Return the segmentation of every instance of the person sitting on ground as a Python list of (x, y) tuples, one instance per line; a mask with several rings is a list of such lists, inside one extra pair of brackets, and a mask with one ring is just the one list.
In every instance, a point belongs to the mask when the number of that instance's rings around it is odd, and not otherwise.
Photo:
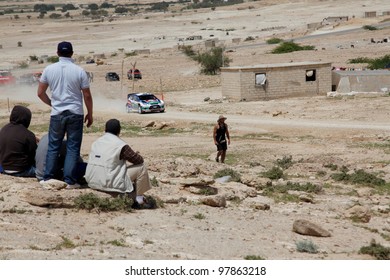
[[(151, 185), (146, 165), (143, 158), (139, 153), (134, 151), (128, 144), (119, 137), (121, 126), (119, 120), (115, 119), (109, 119), (105, 125), (105, 134), (99, 138), (92, 144), (87, 166), (85, 178), (89, 187), (93, 189), (110, 193), (123, 194), (127, 194), (133, 199), (135, 208), (139, 206), (142, 208), (148, 204), (145, 200), (144, 193), (151, 189)], [(127, 165), (128, 161), (132, 165)]]
[(0, 131), (0, 164), (3, 170), (2, 173), (9, 175), (20, 177), (35, 177), (35, 156), (38, 139), (32, 131), (28, 130), (31, 121), (32, 115), (31, 111), (27, 107), (16, 105), (12, 110), (10, 116), (10, 122), (3, 127)]
[[(44, 178), (46, 163), (46, 158), (48, 149), (49, 141), (49, 135), (45, 133), (41, 138), (38, 144), (35, 157), (35, 165), (36, 169), (35, 170), (36, 178), (41, 182)], [(61, 147), (57, 163), (58, 165), (53, 179), (64, 181), (63, 175), (63, 171), (65, 159), (66, 151), (66, 140), (64, 140)], [(77, 166), (76, 170), (77, 176), (77, 183), (82, 185), (86, 183), (84, 177), (87, 163), (83, 162), (82, 158), (80, 156)]]

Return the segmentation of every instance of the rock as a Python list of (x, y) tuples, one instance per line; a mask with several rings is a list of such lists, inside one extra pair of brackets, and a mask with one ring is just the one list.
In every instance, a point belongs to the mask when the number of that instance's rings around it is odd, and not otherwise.
[(372, 211), (375, 211), (379, 213), (386, 214), (390, 213), (390, 206), (384, 205), (376, 205), (370, 209), (372, 209)]
[(282, 111), (276, 111), (272, 113), (272, 116), (275, 117), (282, 114)]
[(205, 97), (207, 98), (204, 98), (205, 103), (206, 102), (210, 100), (210, 97)]
[(208, 196), (204, 198), (201, 199), (200, 202), (206, 205), (214, 207), (226, 207), (226, 200), (225, 196), (217, 195), (213, 196)]
[(374, 189), (372, 188), (367, 187), (364, 187), (356, 189), (357, 195), (360, 197), (369, 197), (374, 193)]
[(185, 179), (180, 182), (180, 183), (183, 187), (196, 186), (207, 186), (214, 183), (215, 182), (214, 179), (210, 179), (192, 178), (185, 178)]
[(155, 125), (155, 121), (150, 121), (146, 123), (142, 126), (145, 127), (153, 127)]
[(355, 205), (348, 209), (347, 210), (345, 213), (345, 217), (353, 220), (359, 222), (367, 223), (370, 221), (371, 217), (370, 209), (367, 207), (359, 205)]
[(194, 194), (205, 195), (215, 195), (218, 193), (218, 189), (210, 186), (190, 186), (188, 189), (188, 191)]
[(156, 129), (161, 130), (166, 127), (168, 127), (168, 124), (164, 122), (161, 123), (156, 125)]
[(51, 180), (44, 181), (41, 185), (44, 189), (51, 190), (60, 190), (66, 188), (67, 184), (64, 182), (59, 180), (53, 179), (49, 179)]
[(272, 181), (271, 179), (262, 177), (257, 175), (247, 174), (243, 174), (241, 177), (241, 182), (246, 185), (252, 187), (262, 187), (270, 185), (272, 185)]
[(252, 204), (251, 207), (257, 210), (270, 210), (270, 205), (265, 203), (255, 203), (257, 204)]
[(299, 234), (312, 236), (323, 237), (330, 237), (331, 235), (328, 231), (317, 225), (311, 222), (306, 220), (301, 219), (299, 220), (294, 221), (293, 226), (293, 232), (299, 233)]
[(230, 181), (231, 180), (231, 176), (229, 175), (225, 176), (219, 178), (216, 178), (215, 181), (219, 183), (225, 183)]
[(176, 204), (185, 203), (187, 200), (187, 198), (183, 197), (171, 197), (166, 199), (165, 198), (164, 203), (172, 204)]
[(54, 208), (74, 208), (74, 199), (83, 194), (91, 192), (95, 194), (100, 197), (111, 197), (109, 194), (101, 192), (95, 191), (89, 188), (84, 189), (77, 189), (69, 190), (55, 191), (44, 189), (25, 189), (22, 193), (23, 200), (27, 202), (32, 205), (36, 206)]
[(305, 202), (314, 204), (314, 198), (310, 195), (306, 194), (303, 194), (299, 195), (299, 200)]

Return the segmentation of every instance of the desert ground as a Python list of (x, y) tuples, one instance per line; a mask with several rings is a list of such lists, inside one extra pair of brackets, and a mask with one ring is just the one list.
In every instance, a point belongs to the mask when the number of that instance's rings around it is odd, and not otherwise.
[[(312, 1), (304, 0), (287, 1), (265, 0), (224, 7), (161, 13), (146, 13), (104, 21), (65, 19), (12, 18), (8, 15), (1, 15), (0, 68), (11, 69), (15, 76), (42, 70), (47, 64), (28, 60), (29, 56), (55, 55), (57, 43), (65, 39), (73, 43), (77, 63), (95, 75), (91, 87), (94, 100), (94, 125), (85, 129), (81, 155), (86, 161), (91, 143), (102, 134), (105, 121), (111, 118), (118, 118), (124, 126), (122, 138), (143, 155), (147, 163), (155, 186), (148, 194), (159, 201), (159, 207), (153, 210), (115, 211), (81, 210), (74, 207), (74, 198), (93, 191), (87, 188), (79, 190), (46, 190), (33, 178), (16, 178), (0, 174), (0, 259), (23, 260), (43, 259), (76, 260), (82, 259), (217, 260), (238, 260), (252, 257), (270, 260), (367, 260), (375, 257), (359, 253), (360, 248), (369, 245), (372, 241), (390, 248), (390, 193), (388, 185), (335, 180), (337, 174), (355, 174), (360, 170), (386, 181), (390, 181), (389, 116), (390, 97), (383, 93), (354, 93), (337, 97), (319, 96), (248, 102), (230, 102), (222, 97), (219, 75), (207, 76), (200, 73), (200, 66), (177, 49), (179, 44), (191, 44), (198, 48), (205, 39), (216, 38), (231, 60), (231, 66), (298, 61), (328, 61), (337, 66), (358, 68), (366, 66), (348, 64), (349, 59), (359, 57), (376, 58), (389, 53), (390, 43), (372, 44), (370, 38), (379, 40), (389, 35), (388, 27), (370, 31), (360, 27), (384, 23), (390, 17), (380, 16), (384, 11), (390, 11), (390, 2), (383, 0)], [(34, 114), (30, 128), (39, 138), (47, 131), (50, 109), (36, 97), (37, 85), (0, 87), (0, 126), (7, 123), (10, 111), (15, 104), (27, 105)], [(126, 93), (148, 90), (162, 97), (168, 106), (166, 112), (161, 114), (125, 113)], [(212, 130), (220, 113), (226, 116), (231, 136), (225, 164), (214, 162), (216, 151), (212, 138)], [(281, 54), (270, 54), (274, 46), (263, 43), (272, 36), (287, 39), (299, 38), (296, 42), (316, 46), (316, 50)], [(300, 234), (293, 230), (294, 221), (307, 220), (330, 234), (326, 237)], [(309, 32), (306, 24), (321, 21), (328, 16), (349, 16), (349, 21)], [(215, 173), (232, 169), (241, 176), (238, 182), (215, 178)], [(126, 80), (125, 73), (133, 64), (143, 72), (143, 79), (138, 81)], [(270, 179), (264, 173), (285, 162), (282, 178)], [(315, 191), (291, 189), (287, 191), (269, 191), (290, 185), (315, 186)], [(121, 82), (105, 82), (104, 74), (112, 70), (121, 75)], [(104, 53), (104, 65), (86, 64), (87, 59)], [(304, 242), (316, 245), (316, 253), (304, 252), (297, 249)], [(185, 42), (178, 39), (200, 34), (204, 40)], [(127, 51), (149, 49), (149, 53), (126, 56)], [(378, 17), (364, 19), (364, 12), (377, 11)], [(29, 62), (28, 68), (17, 67), (23, 62)], [(241, 38), (241, 43), (233, 43), (232, 38)], [(250, 36), (255, 39), (249, 42), (244, 39)]]

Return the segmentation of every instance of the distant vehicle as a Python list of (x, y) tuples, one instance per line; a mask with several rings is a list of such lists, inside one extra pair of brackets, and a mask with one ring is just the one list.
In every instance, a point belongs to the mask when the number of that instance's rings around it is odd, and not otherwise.
[(10, 71), (6, 70), (0, 70), (0, 85), (9, 85), (14, 84), (16, 83), (16, 79), (12, 74)]
[(86, 61), (86, 64), (94, 64), (95, 62), (95, 60), (94, 59), (90, 59)]
[(127, 100), (126, 109), (127, 113), (133, 112), (137, 112), (141, 114), (148, 112), (161, 112), (161, 113), (165, 112), (165, 105), (163, 100), (161, 100), (151, 93), (131, 93), (127, 95)]
[(18, 83), (16, 84), (20, 84), (31, 85), (35, 83), (35, 81), (34, 77), (32, 73), (27, 73), (29, 74), (24, 74), (19, 77), (18, 78), (16, 82)]
[(105, 80), (108, 81), (118, 81), (120, 80), (119, 75), (115, 72), (108, 72), (107, 74), (106, 72)]
[(16, 83), (19, 84), (33, 85), (38, 83), (40, 78), (42, 74), (42, 72), (37, 72), (35, 73), (30, 73), (22, 75), (16, 80)]
[(39, 82), (40, 79), (42, 75), (42, 72), (37, 72), (33, 74), (34, 80), (34, 81)]
[(129, 79), (142, 79), (142, 75), (140, 70), (138, 69), (134, 69), (134, 73), (133, 75), (133, 71), (131, 68), (127, 73), (128, 80)]

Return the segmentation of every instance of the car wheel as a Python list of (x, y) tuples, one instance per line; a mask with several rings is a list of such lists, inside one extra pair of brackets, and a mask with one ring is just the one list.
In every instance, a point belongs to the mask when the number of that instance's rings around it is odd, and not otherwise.
[(138, 112), (139, 114), (143, 114), (143, 111), (140, 105), (138, 108)]

